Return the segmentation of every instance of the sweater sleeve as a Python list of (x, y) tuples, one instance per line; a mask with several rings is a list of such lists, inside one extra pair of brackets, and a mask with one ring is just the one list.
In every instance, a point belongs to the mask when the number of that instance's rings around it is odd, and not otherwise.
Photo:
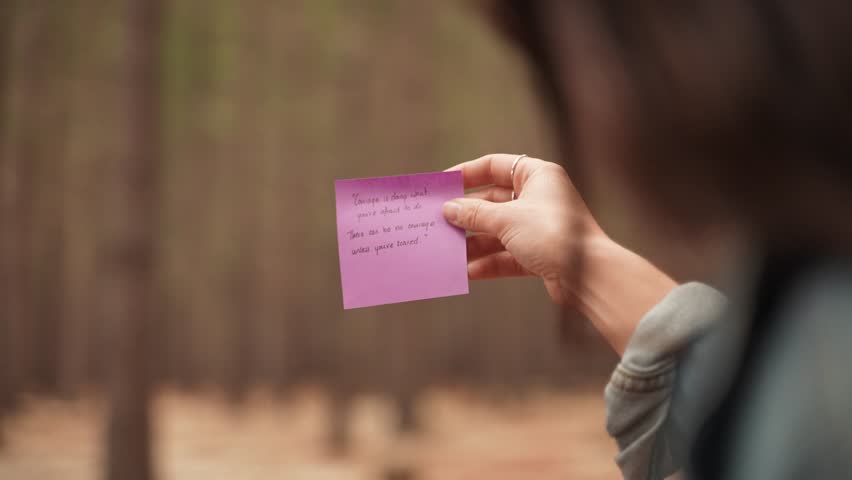
[(679, 447), (676, 433), (666, 428), (678, 367), (678, 360), (685, 348), (703, 331), (721, 315), (727, 304), (725, 297), (712, 287), (698, 283), (688, 283), (677, 287), (642, 318), (605, 390), (607, 432), (616, 440), (619, 450), (616, 461), (626, 480), (653, 480), (666, 478), (681, 467), (671, 447)]

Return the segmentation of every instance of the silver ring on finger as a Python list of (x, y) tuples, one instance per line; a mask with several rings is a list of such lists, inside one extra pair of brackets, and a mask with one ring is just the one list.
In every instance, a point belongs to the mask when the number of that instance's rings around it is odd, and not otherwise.
[(521, 159), (527, 157), (527, 154), (520, 154), (514, 161), (511, 167), (510, 172), (510, 180), (513, 187), (512, 191), (511, 200), (515, 200), (517, 197), (514, 187), (514, 178), (516, 167)]

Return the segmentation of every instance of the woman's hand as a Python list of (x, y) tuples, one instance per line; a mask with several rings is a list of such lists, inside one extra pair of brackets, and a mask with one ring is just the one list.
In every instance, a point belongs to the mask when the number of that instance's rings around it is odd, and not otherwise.
[[(675, 286), (675, 282), (648, 262), (610, 240), (598, 225), (562, 167), (556, 164), (526, 157), (517, 162), (513, 179), (510, 171), (518, 155), (494, 154), (461, 164), (449, 169), (462, 171), (466, 189), (484, 187), (462, 198), (444, 204), (444, 215), (450, 223), (474, 232), (467, 240), (469, 275), (471, 279), (481, 279), (533, 275), (541, 278), (552, 299), (558, 303), (575, 306), (590, 319), (618, 352), (622, 353), (640, 318)], [(579, 278), (574, 278), (576, 252), (582, 252), (582, 270)], [(513, 188), (518, 198), (510, 202)]]
[[(465, 188), (486, 187), (444, 205), (444, 214), (449, 222), (476, 233), (468, 237), (468, 269), (471, 280), (530, 275), (541, 277), (554, 302), (564, 303), (569, 297), (565, 280), (570, 268), (571, 252), (590, 238), (603, 234), (576, 191), (563, 168), (556, 164), (529, 157), (522, 158), (516, 165), (513, 184), (511, 168), (518, 155), (495, 154), (457, 165), (449, 170), (462, 170)], [(510, 202), (513, 189), (517, 194), (517, 199)]]

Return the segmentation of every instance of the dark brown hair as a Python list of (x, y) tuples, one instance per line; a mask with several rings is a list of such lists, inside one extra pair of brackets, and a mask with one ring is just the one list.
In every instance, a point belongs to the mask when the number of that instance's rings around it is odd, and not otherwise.
[(573, 98), (563, 70), (584, 68), (584, 61), (603, 53), (599, 50), (570, 55), (559, 30), (568, 29), (597, 32), (606, 37), (607, 54), (616, 61), (627, 82), (622, 85), (632, 104), (621, 112), (629, 129), (629, 153), (619, 166), (655, 208), (689, 225), (733, 216), (767, 238), (781, 234), (795, 242), (842, 238), (847, 245), (852, 237), (852, 224), (849, 220), (852, 191), (852, 6), (846, 1), (633, 0), (496, 0), (486, 3), (491, 19), (525, 52), (569, 158), (573, 160), (573, 144), (583, 141), (577, 127), (584, 119), (572, 115)]

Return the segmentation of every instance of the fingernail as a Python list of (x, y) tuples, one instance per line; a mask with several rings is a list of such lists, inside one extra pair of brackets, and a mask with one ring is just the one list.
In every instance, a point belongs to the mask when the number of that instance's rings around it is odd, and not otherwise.
[(445, 217), (449, 222), (453, 223), (457, 223), (460, 213), (461, 209), (461, 205), (455, 201), (451, 201), (443, 204), (443, 213)]

